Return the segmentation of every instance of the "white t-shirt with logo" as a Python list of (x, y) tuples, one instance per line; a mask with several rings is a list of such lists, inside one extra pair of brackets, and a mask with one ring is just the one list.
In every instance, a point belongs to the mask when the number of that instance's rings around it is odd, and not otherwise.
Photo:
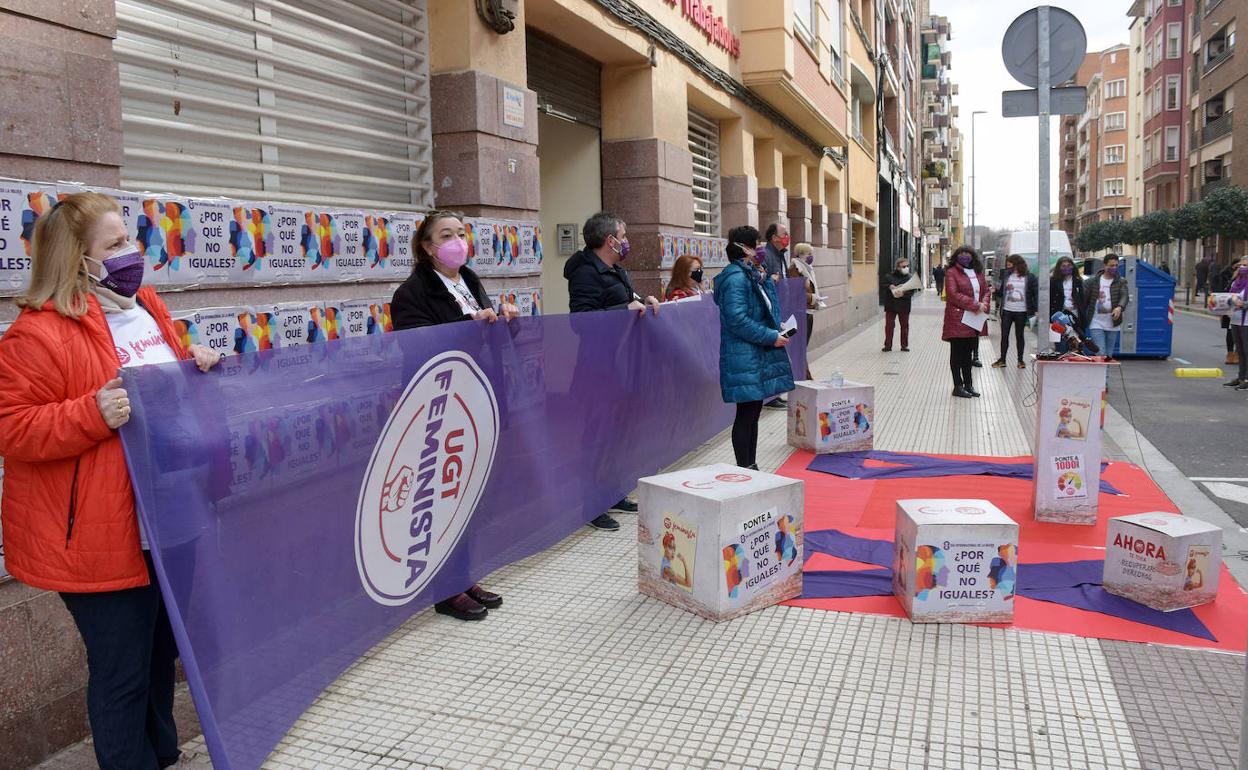
[(131, 309), (105, 314), (112, 333), (117, 355), (122, 367), (129, 367), (173, 362), (179, 359), (164, 338), (154, 318), (140, 306)]
[[(116, 353), (123, 368), (173, 362), (179, 359), (164, 338), (153, 317), (141, 305), (131, 309), (105, 314), (113, 337)], [(150, 548), (141, 516), (138, 520), (141, 548), (146, 551)]]
[(1026, 287), (1026, 277), (1013, 272), (1006, 280), (1004, 295), (1003, 309), (1012, 312), (1026, 312), (1027, 308), (1025, 295)]
[(438, 276), (456, 301), (465, 315), (471, 316), (482, 309), (466, 284), (462, 276), (456, 281), (450, 279), (441, 273), (435, 270)]
[(1102, 276), (1099, 281), (1099, 287), (1095, 307), (1095, 312), (1090, 327), (1097, 329), (1111, 331), (1115, 329), (1112, 317), (1112, 280)]
[(962, 269), (964, 273), (969, 279), (975, 303), (980, 303), (980, 287), (977, 278), (976, 272), (971, 268), (963, 267)]
[(1067, 311), (1074, 311), (1073, 296), (1073, 277), (1067, 277), (1063, 280), (1064, 308)]

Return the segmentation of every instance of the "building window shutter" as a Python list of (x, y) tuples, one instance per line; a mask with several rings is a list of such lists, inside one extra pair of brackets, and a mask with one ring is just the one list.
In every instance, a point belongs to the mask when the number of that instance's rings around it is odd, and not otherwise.
[(719, 127), (717, 122), (693, 110), (689, 110), (689, 149), (692, 155), (693, 170), (694, 232), (700, 235), (720, 237), (720, 168)]
[(124, 140), (123, 188), (194, 195), (377, 208), (420, 209), (433, 204), (425, 0), (158, 0), (117, 0), (118, 31), (114, 45), (121, 81)]

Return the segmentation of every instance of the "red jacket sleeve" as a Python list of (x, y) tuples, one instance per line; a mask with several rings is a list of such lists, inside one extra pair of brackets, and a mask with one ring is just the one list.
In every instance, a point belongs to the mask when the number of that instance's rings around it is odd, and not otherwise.
[(192, 357), (181, 338), (176, 332), (170, 312), (167, 306), (153, 288), (144, 287), (139, 290), (138, 299), (146, 310), (152, 316), (166, 341), (170, 346), (179, 360), (186, 360)]
[(0, 341), (0, 455), (13, 460), (28, 462), (54, 461), (77, 456), (114, 435), (105, 422), (96, 403), (94, 392), (76, 397), (65, 399), (64, 362), (58, 360), (65, 353), (43, 331), (32, 324), (22, 324), (19, 319)]
[[(981, 305), (975, 301), (972, 294), (959, 291), (960, 283), (958, 278), (951, 270), (946, 272), (946, 301), (963, 310), (975, 312), (979, 311)], [(981, 301), (986, 296), (984, 288), (981, 283)], [(969, 287), (969, 278), (967, 283)]]

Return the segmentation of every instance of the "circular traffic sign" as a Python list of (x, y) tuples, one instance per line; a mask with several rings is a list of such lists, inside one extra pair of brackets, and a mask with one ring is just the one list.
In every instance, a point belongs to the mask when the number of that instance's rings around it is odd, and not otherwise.
[[(1050, 69), (1049, 86), (1054, 87), (1072, 78), (1077, 72), (1086, 54), (1087, 38), (1083, 26), (1074, 15), (1060, 8), (1048, 7)], [(1033, 8), (1018, 16), (1007, 29), (1002, 42), (1002, 55), (1006, 68), (1015, 79), (1032, 89), (1039, 86), (1039, 42), (1038, 38), (1039, 8)]]

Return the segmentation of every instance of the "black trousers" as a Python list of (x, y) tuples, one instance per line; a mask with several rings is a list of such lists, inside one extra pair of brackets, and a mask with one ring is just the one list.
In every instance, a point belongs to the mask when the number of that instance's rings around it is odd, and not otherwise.
[(1027, 313), (1023, 311), (1011, 311), (1003, 310), (1001, 316), (1001, 347), (1000, 360), (1004, 361), (1008, 356), (1010, 344), (1009, 335), (1011, 326), (1013, 326), (1017, 350), (1017, 360), (1022, 362), (1024, 354), (1024, 341)]
[(88, 670), (88, 713), (97, 761), (102, 770), (154, 770), (176, 764), (179, 754), (173, 708), (177, 649), (149, 555), (145, 552), (151, 583), (145, 587), (98, 593), (60, 593), (61, 598), (74, 619), (86, 647)]
[(950, 367), (954, 386), (969, 389), (973, 387), (971, 360), (978, 346), (978, 336), (973, 337), (949, 339), (950, 347)]
[(736, 414), (731, 435), (735, 458), (738, 466), (747, 467), (755, 465), (758, 437), (758, 427), (763, 401), (750, 401), (736, 404)]
[(1238, 377), (1241, 381), (1248, 380), (1248, 352), (1245, 351), (1248, 346), (1248, 326), (1231, 324), (1230, 330), (1234, 336), (1236, 349), (1238, 353), (1239, 360), (1238, 365)]

